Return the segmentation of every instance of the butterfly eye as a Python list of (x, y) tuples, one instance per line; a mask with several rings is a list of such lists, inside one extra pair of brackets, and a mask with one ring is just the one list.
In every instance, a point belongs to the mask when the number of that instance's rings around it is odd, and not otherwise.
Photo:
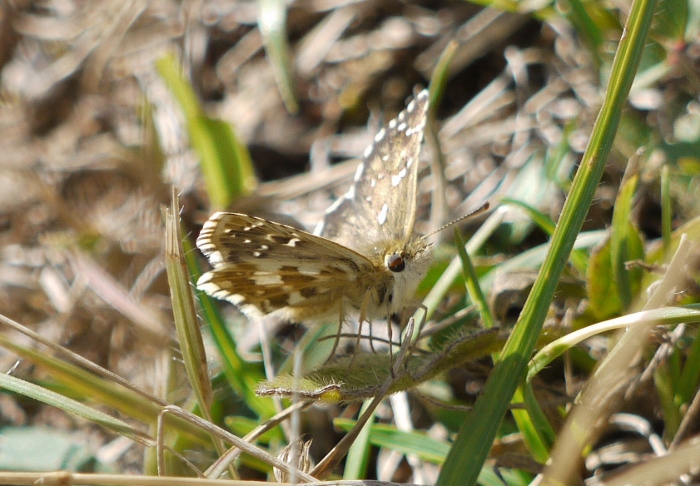
[(393, 254), (387, 260), (386, 264), (390, 271), (397, 273), (401, 272), (405, 269), (406, 265), (405, 260), (403, 256), (399, 254)]

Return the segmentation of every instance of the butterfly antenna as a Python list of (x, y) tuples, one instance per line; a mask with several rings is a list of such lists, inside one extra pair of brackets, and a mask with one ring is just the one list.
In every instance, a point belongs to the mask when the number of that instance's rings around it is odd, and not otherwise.
[(477, 208), (473, 210), (467, 214), (456, 219), (442, 226), (436, 230), (422, 237), (426, 239), (437, 233), (446, 229), (462, 221), (479, 215), (485, 212), (489, 209), (490, 205), (488, 201)]

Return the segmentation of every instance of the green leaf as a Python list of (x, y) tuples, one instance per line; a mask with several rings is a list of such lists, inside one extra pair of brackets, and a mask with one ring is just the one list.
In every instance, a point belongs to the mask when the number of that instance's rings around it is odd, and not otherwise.
[(612, 278), (623, 309), (627, 309), (638, 291), (642, 274), (640, 268), (627, 269), (626, 264), (631, 261), (644, 259), (643, 243), (639, 232), (631, 222), (631, 215), (634, 196), (637, 184), (638, 176), (634, 175), (623, 182), (616, 199), (612, 221), (610, 243), (610, 261), (612, 269)]
[(603, 243), (592, 250), (588, 266), (586, 277), (588, 297), (591, 310), (598, 320), (602, 320), (618, 314), (622, 310), (622, 305), (617, 293), (612, 271), (610, 241), (608, 237)]

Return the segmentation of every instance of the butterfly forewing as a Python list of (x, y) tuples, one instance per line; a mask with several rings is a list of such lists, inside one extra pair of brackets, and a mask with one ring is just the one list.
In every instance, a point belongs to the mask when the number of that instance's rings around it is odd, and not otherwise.
[(353, 185), (348, 192), (326, 211), (325, 219), (317, 228), (315, 233), (331, 239), (359, 251), (366, 250), (368, 242), (405, 241), (413, 234), (416, 205), (416, 182), (419, 156), (426, 120), (429, 101), (428, 90), (420, 92), (404, 111), (377, 133), (373, 142), (364, 153), (362, 162), (358, 168)]
[(350, 249), (328, 240), (289, 226), (241, 214), (220, 212), (213, 215), (205, 224), (197, 240), (197, 246), (207, 257), (214, 268), (199, 279), (197, 287), (214, 297), (229, 300), (250, 316), (258, 318), (284, 308), (290, 308), (295, 318), (320, 311), (324, 305), (337, 306), (337, 294), (359, 277), (372, 273), (374, 267), (366, 258)]

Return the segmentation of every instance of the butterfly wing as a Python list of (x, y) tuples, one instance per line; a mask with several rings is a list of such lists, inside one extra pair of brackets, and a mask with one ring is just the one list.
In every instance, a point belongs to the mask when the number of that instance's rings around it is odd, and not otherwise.
[(320, 316), (337, 311), (343, 296), (347, 296), (347, 287), (363, 276), (372, 274), (373, 266), (368, 259), (352, 250), (334, 242), (289, 226), (242, 214), (217, 212), (204, 225), (197, 240), (197, 245), (213, 266), (213, 270), (202, 275), (196, 286), (213, 297), (230, 301), (251, 318), (258, 318), (277, 311), (283, 311), (280, 316), (290, 320), (300, 320), (310, 316)]
[(375, 136), (374, 142), (367, 148), (349, 191), (327, 210), (324, 219), (317, 227), (315, 233), (362, 252), (367, 251), (367, 244), (391, 241), (405, 241), (413, 234), (416, 208), (417, 174), (419, 156), (426, 120), (429, 101), (429, 92), (423, 89), (403, 111)]

